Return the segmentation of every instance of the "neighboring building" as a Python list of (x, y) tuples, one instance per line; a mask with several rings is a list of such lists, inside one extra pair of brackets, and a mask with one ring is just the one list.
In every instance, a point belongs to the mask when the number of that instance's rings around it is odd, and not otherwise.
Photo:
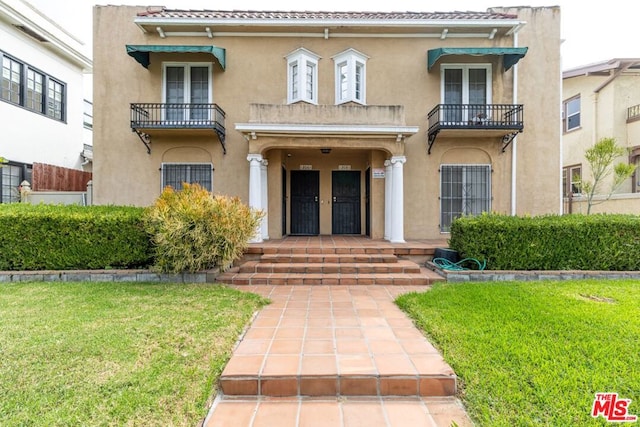
[[(85, 94), (83, 90), (85, 75), (93, 70), (91, 60), (81, 52), (83, 44), (24, 0), (0, 0), (0, 61), (3, 69), (0, 75), (0, 120), (2, 132), (0, 139), (0, 156), (10, 161), (0, 169), (0, 203), (19, 201), (18, 187), (23, 180), (30, 181), (35, 191), (40, 183), (51, 182), (51, 178), (34, 176), (33, 164), (47, 165), (46, 170), (52, 170), (50, 166), (55, 167), (58, 172), (64, 172), (68, 169), (82, 171), (91, 166), (82, 152), (88, 151), (92, 143), (91, 134), (85, 135), (83, 120)], [(62, 188), (45, 188), (50, 189), (66, 189), (64, 183), (56, 183)]]
[[(586, 213), (586, 202), (580, 195), (579, 182), (583, 179), (590, 182), (592, 176), (584, 155), (586, 150), (602, 138), (614, 138), (619, 146), (628, 149), (628, 154), (615, 161), (640, 165), (640, 58), (617, 58), (572, 69), (563, 72), (563, 108), (562, 112), (563, 148), (563, 195), (565, 199), (564, 212)], [(602, 197), (596, 197), (598, 205), (593, 206), (592, 212), (638, 213), (640, 209), (640, 170), (605, 203), (600, 203), (611, 187), (611, 176), (601, 187)]]
[(215, 193), (234, 195), (267, 212), (258, 240), (286, 235), (355, 234), (401, 242), (407, 239), (442, 238), (455, 216), (492, 211), (516, 214), (560, 213), (560, 8), (493, 8), (485, 12), (422, 13), (206, 11), (167, 10), (161, 7), (95, 6), (94, 11), (94, 201), (99, 204), (150, 205), (167, 184), (180, 188), (182, 181), (199, 182)]

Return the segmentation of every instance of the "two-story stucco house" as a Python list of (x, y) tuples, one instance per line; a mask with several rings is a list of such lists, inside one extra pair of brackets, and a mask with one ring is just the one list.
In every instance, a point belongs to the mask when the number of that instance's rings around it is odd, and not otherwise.
[(563, 71), (563, 108), (562, 112), (563, 148), (563, 195), (565, 199), (565, 212), (585, 213), (587, 209), (586, 202), (581, 196), (580, 185), (581, 180), (592, 181), (592, 173), (585, 159), (585, 151), (603, 138), (615, 138), (617, 145), (626, 149), (627, 153), (614, 161), (637, 165), (636, 174), (621, 186), (609, 201), (604, 202), (611, 188), (611, 174), (602, 184), (595, 200), (592, 212), (638, 213), (640, 209), (640, 161), (640, 58), (616, 58)]
[(217, 11), (168, 10), (161, 7), (96, 6), (94, 10), (94, 201), (99, 204), (150, 205), (167, 184), (179, 188), (183, 182), (198, 182), (215, 193), (237, 195), (254, 207), (267, 211), (258, 240), (293, 235), (360, 235), (396, 241), (445, 237), (454, 217), (491, 211), (513, 214), (558, 214), (561, 208), (560, 156), (560, 8), (493, 8), (485, 12), (429, 13)]
[[(83, 51), (83, 43), (27, 2), (22, 0), (0, 0), (0, 61), (2, 68), (0, 75), (0, 155), (9, 161), (0, 170), (0, 203), (17, 202), (20, 196), (18, 188), (23, 180), (44, 182), (47, 177), (38, 178), (33, 166), (37, 163), (55, 168), (50, 170), (63, 171), (67, 169), (81, 171), (90, 170), (91, 150), (91, 131), (87, 129), (85, 116), (85, 78), (92, 68), (92, 61)], [(48, 189), (64, 189), (62, 183), (57, 183), (62, 187)]]

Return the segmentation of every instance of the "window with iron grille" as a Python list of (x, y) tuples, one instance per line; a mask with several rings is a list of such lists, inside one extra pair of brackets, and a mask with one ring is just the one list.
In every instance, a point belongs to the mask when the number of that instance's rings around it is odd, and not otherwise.
[(162, 163), (162, 188), (169, 186), (178, 191), (182, 189), (185, 182), (190, 184), (197, 183), (210, 192), (213, 191), (213, 165), (209, 163)]
[(491, 165), (442, 165), (440, 172), (440, 216), (440, 226), (441, 232), (449, 232), (451, 224), (455, 218), (465, 215), (477, 215), (491, 210)]

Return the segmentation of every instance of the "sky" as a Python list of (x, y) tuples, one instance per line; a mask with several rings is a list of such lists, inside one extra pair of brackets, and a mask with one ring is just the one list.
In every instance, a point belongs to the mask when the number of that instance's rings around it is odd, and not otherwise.
[(308, 0), (304, 2), (289, 0), (122, 0), (99, 2), (92, 0), (26, 0), (87, 44), (87, 55), (90, 55), (92, 12), (93, 5), (161, 5), (171, 9), (255, 10), (290, 11), (342, 11), (421, 12), (486, 11), (489, 7), (506, 6), (561, 6), (562, 61), (564, 70), (616, 58), (640, 57), (640, 45), (633, 29), (637, 27), (640, 14), (640, 2), (625, 0), (615, 0), (587, 2), (583, 0), (516, 0), (512, 3), (480, 0), (393, 0), (385, 2), (378, 2), (371, 0)]

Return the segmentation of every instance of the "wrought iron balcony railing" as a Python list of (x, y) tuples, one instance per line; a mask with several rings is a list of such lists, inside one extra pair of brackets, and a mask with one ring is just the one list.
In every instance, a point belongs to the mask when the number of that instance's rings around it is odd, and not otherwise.
[(627, 113), (627, 122), (631, 122), (633, 121), (640, 120), (640, 104), (628, 108)]
[(516, 134), (522, 131), (524, 127), (523, 118), (523, 104), (439, 104), (428, 113), (428, 125), (429, 153), (438, 133), (443, 130), (455, 130), (504, 131), (503, 140), (504, 145), (503, 151)]
[(226, 155), (225, 138), (225, 112), (216, 104), (188, 104), (166, 103), (132, 103), (130, 107), (130, 120), (132, 131), (137, 132), (150, 153), (150, 137), (149, 132), (156, 130), (195, 129), (212, 130), (217, 134)]

